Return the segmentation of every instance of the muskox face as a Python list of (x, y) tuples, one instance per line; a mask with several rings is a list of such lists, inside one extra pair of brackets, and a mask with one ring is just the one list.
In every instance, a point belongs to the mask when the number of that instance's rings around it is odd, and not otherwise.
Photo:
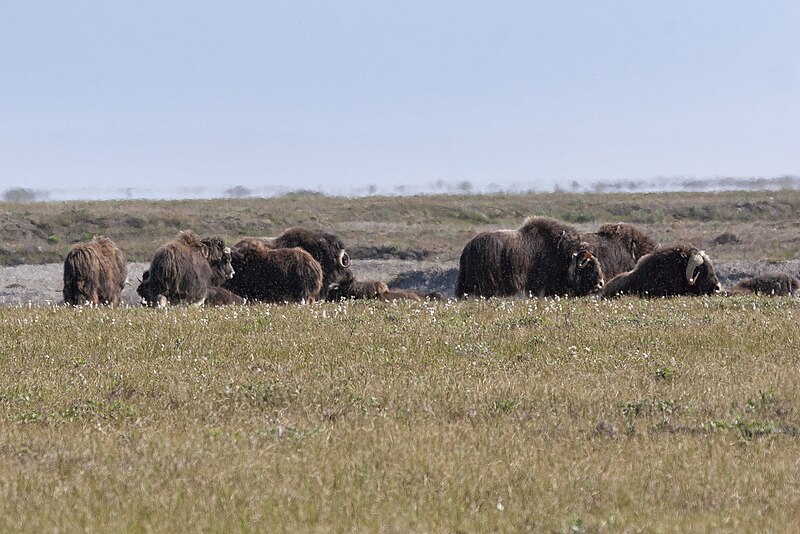
[(149, 269), (143, 272), (141, 281), (136, 289), (137, 294), (141, 297), (141, 303), (144, 305), (149, 305), (153, 302), (153, 298), (150, 280), (149, 277), (150, 273)]
[(585, 249), (581, 249), (572, 254), (572, 259), (569, 271), (569, 277), (570, 291), (573, 296), (582, 296), (597, 291), (603, 287), (604, 283), (604, 277), (602, 269), (598, 260), (591, 252)]
[(202, 241), (203, 245), (203, 254), (209, 263), (212, 269), (212, 278), (210, 282), (212, 286), (218, 286), (234, 276), (235, 272), (232, 266), (231, 248), (225, 246), (224, 241), (219, 238), (207, 238)]
[(693, 250), (688, 259), (685, 273), (686, 281), (690, 287), (690, 292), (696, 294), (703, 295), (701, 294), (709, 295), (721, 292), (721, 286), (709, 257), (703, 251)]

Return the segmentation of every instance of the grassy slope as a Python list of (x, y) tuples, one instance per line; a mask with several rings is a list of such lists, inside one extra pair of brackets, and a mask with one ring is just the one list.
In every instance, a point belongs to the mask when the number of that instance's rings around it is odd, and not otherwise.
[(685, 531), (690, 530), (775, 531), (797, 522), (800, 468), (800, 338), (797, 327), (800, 303), (789, 299), (730, 299), (504, 301), (403, 305), (360, 303), (218, 309), (0, 309), (0, 530), (130, 530), (361, 531)]
[[(268, 199), (30, 203), (0, 203), (0, 264), (61, 262), (71, 244), (101, 232), (115, 240), (131, 261), (149, 261), (155, 249), (182, 229), (191, 228), (204, 235), (217, 234), (232, 242), (245, 235), (274, 235), (292, 225), (323, 228), (340, 234), (352, 249), (363, 256), (372, 254), (370, 247), (385, 246), (387, 251), (410, 252), (415, 258), (457, 259), (463, 244), (480, 231), (499, 227), (516, 228), (527, 215), (549, 215), (589, 229), (600, 223), (622, 221), (643, 225), (661, 242), (689, 240), (709, 250), (714, 258), (729, 259), (739, 258), (781, 260), (795, 258), (800, 240), (796, 233), (800, 217), (800, 192), (794, 191), (771, 192), (680, 193), (660, 194), (565, 194), (340, 198), (300, 194)], [(726, 231), (734, 231), (742, 240), (741, 244), (714, 245), (713, 238)]]

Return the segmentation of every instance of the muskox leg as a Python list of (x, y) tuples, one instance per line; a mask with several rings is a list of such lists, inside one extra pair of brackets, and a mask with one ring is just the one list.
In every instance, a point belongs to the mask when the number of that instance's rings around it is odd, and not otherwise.
[(167, 297), (161, 294), (158, 294), (156, 298), (156, 307), (159, 308), (164, 308), (168, 306), (168, 301)]

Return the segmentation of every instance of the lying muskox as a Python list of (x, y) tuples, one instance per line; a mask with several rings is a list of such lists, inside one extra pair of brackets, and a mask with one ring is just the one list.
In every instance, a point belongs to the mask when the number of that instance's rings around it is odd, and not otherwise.
[(347, 275), (344, 279), (337, 283), (331, 285), (328, 292), (328, 301), (348, 300), (376, 299), (385, 301), (400, 300), (412, 300), (416, 301), (429, 300), (442, 300), (443, 296), (438, 292), (424, 292), (408, 289), (389, 288), (385, 282), (372, 280), (357, 280), (351, 275)]
[(641, 258), (633, 270), (616, 276), (607, 283), (601, 292), (602, 297), (611, 298), (623, 295), (634, 295), (654, 297), (682, 295), (709, 295), (721, 292), (721, 287), (710, 259), (704, 252), (688, 244), (657, 247), (652, 253)]
[(389, 291), (389, 289), (385, 282), (380, 281), (368, 280), (364, 281), (355, 279), (352, 275), (348, 275), (338, 282), (331, 285), (328, 290), (327, 300), (331, 301), (348, 300), (378, 299), (380, 295)]
[[(209, 286), (206, 299), (202, 304), (207, 307), (213, 307), (233, 305), (241, 305), (245, 304), (245, 300), (241, 297), (219, 286)], [(151, 293), (149, 273), (149, 269), (143, 272), (141, 280), (136, 290), (142, 299), (143, 304), (148, 305)]]
[(64, 284), (63, 291), (64, 302), (71, 305), (99, 304), (108, 304), (115, 306), (120, 303), (121, 293), (127, 281), (127, 268), (125, 259), (120, 249), (109, 239), (103, 236), (96, 236), (91, 241), (75, 244), (68, 253), (64, 263), (63, 280)]
[(298, 247), (272, 249), (262, 239), (246, 238), (232, 247), (231, 254), (233, 267), (237, 275), (223, 284), (224, 288), (248, 300), (264, 302), (312, 302), (319, 299), (323, 281), (323, 271), (320, 263), (313, 258), (311, 254)]
[(656, 248), (657, 244), (652, 238), (632, 225), (625, 223), (612, 223), (603, 225), (597, 232), (580, 234), (581, 240), (589, 244), (590, 248), (598, 259), (602, 268), (605, 279), (609, 280), (618, 274), (632, 270), (640, 258), (650, 253)]
[(506, 230), (487, 232), (478, 235), (467, 244), (461, 254), (455, 290), (456, 297), (475, 296), (487, 297), (498, 296), (511, 296), (523, 292), (527, 295), (540, 297), (560, 295), (581, 296), (595, 291), (603, 286), (604, 276), (600, 263), (575, 229), (553, 219), (536, 217), (527, 219), (519, 230)]
[(743, 279), (733, 286), (729, 292), (731, 294), (759, 294), (777, 296), (800, 296), (800, 280), (792, 275), (781, 273), (770, 273)]
[(193, 231), (181, 231), (176, 239), (163, 245), (155, 252), (149, 268), (146, 283), (144, 279), (137, 290), (148, 305), (161, 307), (180, 303), (202, 305), (208, 296), (209, 288), (218, 286), (235, 275), (232, 265), (230, 249), (226, 247), (222, 239), (215, 237), (200, 239)]
[(319, 297), (326, 300), (329, 287), (350, 275), (350, 260), (344, 244), (338, 236), (319, 230), (312, 230), (299, 227), (293, 227), (286, 230), (276, 237), (272, 238), (255, 238), (261, 240), (270, 248), (277, 249), (298, 247), (309, 253), (321, 266), (323, 273), (322, 289)]

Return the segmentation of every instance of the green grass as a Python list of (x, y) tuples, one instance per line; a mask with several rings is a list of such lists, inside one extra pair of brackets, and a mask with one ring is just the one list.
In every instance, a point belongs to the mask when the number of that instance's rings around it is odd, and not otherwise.
[(134, 309), (0, 308), (0, 530), (268, 531), (547, 531), (782, 531), (798, 520), (800, 432), (800, 303), (793, 299), (737, 298), (650, 300), (527, 300), (420, 304), (355, 303), (213, 309)]

